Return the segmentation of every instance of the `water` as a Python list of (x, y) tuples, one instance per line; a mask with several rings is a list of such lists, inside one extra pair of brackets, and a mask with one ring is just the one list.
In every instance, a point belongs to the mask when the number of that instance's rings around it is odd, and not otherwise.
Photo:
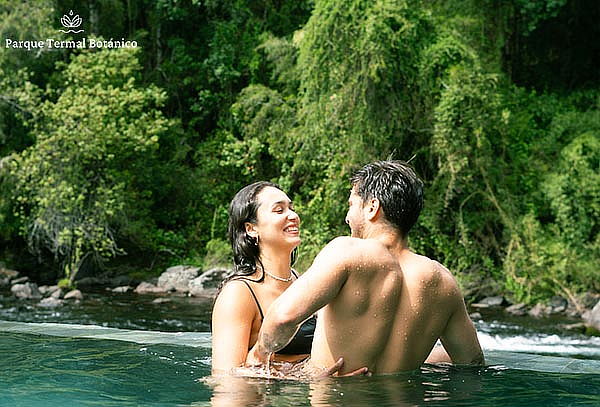
[(196, 381), (198, 377), (206, 376), (210, 371), (209, 349), (199, 350), (193, 347), (165, 345), (142, 345), (125, 341), (75, 338), (1, 332), (0, 337), (0, 354), (3, 360), (0, 370), (0, 405), (12, 406), (91, 405), (115, 406), (132, 405), (188, 405), (198, 400), (207, 401), (210, 393), (206, 386)]
[(499, 319), (485, 314), (484, 320), (476, 322), (489, 366), (480, 368), (465, 368), (426, 366), (418, 371), (392, 375), (323, 380), (311, 383), (260, 379), (232, 378), (219, 381), (210, 378), (210, 336), (208, 332), (211, 302), (207, 300), (176, 298), (167, 303), (152, 303), (153, 297), (96, 293), (89, 296), (80, 304), (72, 304), (52, 310), (38, 308), (35, 303), (16, 302), (5, 295), (0, 301), (0, 379), (0, 405), (21, 406), (141, 405), (182, 406), (422, 406), (600, 406), (600, 339), (565, 332), (560, 327), (562, 320)]
[[(220, 381), (206, 379), (210, 371), (210, 349), (206, 346), (205, 335), (199, 335), (199, 346), (154, 344), (148, 345), (129, 341), (135, 339), (136, 331), (122, 331), (124, 340), (78, 338), (0, 331), (0, 354), (4, 358), (0, 370), (0, 405), (22, 406), (75, 405), (131, 406), (136, 405), (219, 405), (368, 406), (458, 405), (463, 406), (525, 406), (570, 405), (595, 406), (600, 404), (600, 363), (595, 361), (596, 374), (546, 372), (512, 369), (497, 365), (483, 368), (461, 368), (426, 366), (418, 371), (393, 375), (325, 380), (312, 383), (239, 378)], [(20, 326), (25, 331), (27, 323)]]
[[(62, 306), (55, 308), (46, 308), (38, 307), (35, 301), (15, 301), (9, 291), (0, 292), (0, 320), (9, 320), (28, 322), (49, 322), (99, 325), (127, 329), (156, 330), (169, 332), (178, 331), (210, 331), (210, 313), (212, 309), (212, 299), (177, 296), (159, 297), (131, 293), (119, 294), (107, 291), (85, 292), (84, 302), (79, 303), (67, 302)], [(157, 298), (166, 302), (154, 302)]]

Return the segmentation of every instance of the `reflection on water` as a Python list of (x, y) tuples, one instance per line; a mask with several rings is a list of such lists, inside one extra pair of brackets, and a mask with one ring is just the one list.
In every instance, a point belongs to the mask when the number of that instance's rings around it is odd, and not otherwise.
[(485, 373), (484, 369), (478, 368), (460, 369), (460, 372), (448, 367), (442, 367), (426, 366), (419, 371), (392, 375), (365, 377), (342, 381), (332, 379), (315, 383), (311, 383), (309, 397), (312, 406), (330, 406), (343, 405), (352, 406), (375, 405), (374, 401), (378, 401), (376, 405), (391, 406), (410, 406), (423, 404), (434, 405), (431, 403), (451, 401), (454, 406), (462, 400), (469, 400), (472, 396), (481, 390), (481, 375)]
[(115, 340), (71, 338), (0, 331), (0, 384), (0, 405), (46, 406), (51, 405), (105, 405), (132, 406), (143, 405), (246, 406), (413, 406), (417, 405), (438, 406), (501, 406), (600, 405), (600, 373), (590, 374), (570, 374), (508, 369), (499, 365), (479, 368), (426, 366), (419, 370), (401, 374), (331, 379), (309, 382), (251, 378), (210, 378), (210, 348), (159, 344), (147, 345)]
[(321, 407), (348, 406), (450, 406), (514, 406), (599, 405), (600, 399), (597, 389), (600, 384), (600, 375), (570, 375), (522, 371), (492, 367), (480, 368), (460, 368), (427, 366), (416, 372), (368, 377), (358, 377), (322, 380), (309, 383), (236, 378), (203, 381), (212, 387), (211, 405), (215, 407), (232, 406), (317, 406)]

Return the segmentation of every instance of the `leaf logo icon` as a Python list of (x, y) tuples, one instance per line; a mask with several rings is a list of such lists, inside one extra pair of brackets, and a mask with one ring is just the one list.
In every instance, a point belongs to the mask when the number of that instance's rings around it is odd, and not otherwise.
[(68, 31), (60, 30), (61, 32), (68, 33), (78, 33), (83, 31), (85, 30), (81, 30), (75, 31), (70, 29), (73, 28), (78, 28), (81, 24), (82, 22), (82, 18), (78, 15), (73, 15), (73, 10), (69, 10), (69, 15), (63, 15), (60, 21), (64, 28), (69, 28), (69, 30)]

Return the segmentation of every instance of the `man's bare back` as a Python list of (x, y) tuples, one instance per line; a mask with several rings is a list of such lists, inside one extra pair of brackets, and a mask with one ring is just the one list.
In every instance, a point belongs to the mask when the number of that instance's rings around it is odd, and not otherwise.
[[(430, 353), (438, 338), (443, 337), (451, 317), (455, 320), (463, 319), (461, 324), (466, 330), (463, 340), (476, 338), (474, 329), (466, 313), (462, 297), (454, 279), (448, 271), (437, 262), (404, 249), (397, 253), (393, 253), (377, 240), (345, 237), (332, 241), (322, 254), (334, 257), (338, 263), (342, 261), (347, 269), (347, 279), (334, 299), (319, 311), (310, 364), (320, 370), (330, 366), (343, 355), (345, 362), (341, 374), (366, 365), (373, 373), (386, 373), (416, 369), (422, 364)], [(454, 356), (457, 362), (470, 363), (480, 356), (479, 344), (474, 342), (471, 346), (473, 356), (464, 351), (465, 341), (459, 345)]]
[(426, 360), (435, 344), (440, 338), (451, 361), (458, 364), (483, 364), (483, 356), (473, 324), (467, 313), (459, 287), (450, 272), (437, 262), (408, 250), (406, 235), (417, 219), (422, 206), (422, 183), (406, 163), (392, 161), (369, 163), (352, 178), (353, 187), (348, 202), (349, 208), (345, 219), (351, 229), (352, 237), (340, 237), (333, 240), (320, 252), (307, 272), (291, 285), (271, 306), (263, 322), (257, 343), (248, 356), (249, 364), (264, 363), (268, 354), (284, 347), (302, 322), (319, 310), (310, 362), (307, 367), (318, 371), (334, 364), (340, 357), (344, 357), (344, 367), (337, 373), (342, 374), (364, 366), (374, 373), (388, 373), (416, 369)]

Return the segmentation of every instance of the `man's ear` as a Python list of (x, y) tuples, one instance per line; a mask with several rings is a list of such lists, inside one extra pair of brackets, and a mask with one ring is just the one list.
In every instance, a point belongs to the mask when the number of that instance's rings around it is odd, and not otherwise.
[(258, 232), (255, 224), (249, 222), (245, 222), (244, 225), (246, 230), (246, 234), (250, 236), (255, 238), (258, 236)]
[(365, 207), (366, 211), (366, 216), (368, 220), (373, 221), (378, 217), (381, 212), (381, 208), (380, 201), (376, 198), (371, 198)]

